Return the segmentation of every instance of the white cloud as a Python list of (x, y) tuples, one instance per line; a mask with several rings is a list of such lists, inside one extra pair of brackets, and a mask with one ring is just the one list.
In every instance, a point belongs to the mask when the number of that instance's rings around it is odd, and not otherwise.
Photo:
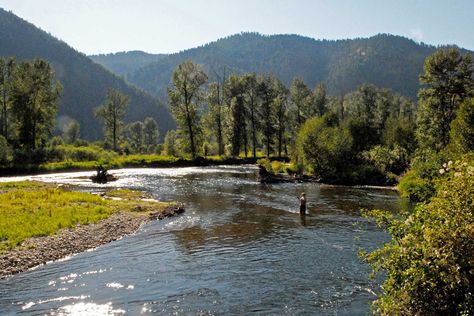
[(422, 41), (424, 36), (423, 31), (419, 28), (413, 28), (409, 30), (410, 38), (414, 39), (415, 41), (420, 42)]

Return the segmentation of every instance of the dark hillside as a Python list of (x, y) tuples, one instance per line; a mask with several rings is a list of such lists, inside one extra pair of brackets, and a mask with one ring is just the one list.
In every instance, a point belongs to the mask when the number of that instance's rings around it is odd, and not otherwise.
[(167, 108), (161, 104), (153, 97), (131, 85), (94, 62), (83, 54), (78, 52), (66, 44), (11, 13), (0, 8), (0, 56), (14, 56), (18, 59), (24, 59), (43, 58), (49, 61), (54, 67), (57, 77), (61, 82), (64, 88), (61, 97), (59, 114), (61, 118), (68, 117), (76, 119), (81, 125), (81, 135), (87, 139), (97, 139), (101, 137), (102, 129), (98, 121), (94, 118), (93, 109), (102, 103), (108, 88), (115, 88), (130, 96), (131, 102), (126, 121), (141, 120), (148, 116), (152, 116), (158, 121), (162, 132), (173, 127), (174, 123)]

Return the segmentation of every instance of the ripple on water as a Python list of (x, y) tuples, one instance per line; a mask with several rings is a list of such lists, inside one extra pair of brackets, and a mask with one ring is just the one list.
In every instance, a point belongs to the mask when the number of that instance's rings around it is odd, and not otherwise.
[[(106, 315), (135, 314), (289, 314), (368, 314), (369, 305), (380, 282), (368, 280), (369, 268), (357, 257), (359, 247), (373, 249), (386, 240), (387, 236), (358, 216), (358, 209), (372, 207), (394, 209), (399, 208), (400, 199), (391, 192), (363, 188), (325, 187), (310, 183), (297, 184), (261, 185), (255, 181), (255, 167), (223, 167), (113, 170), (121, 180), (109, 185), (145, 190), (158, 199), (171, 201), (178, 200), (186, 204), (186, 213), (182, 216), (147, 224), (137, 233), (89, 252), (74, 256), (63, 262), (55, 262), (7, 279), (0, 280), (0, 314)], [(85, 190), (101, 191), (104, 187), (88, 184), (88, 172), (37, 176), (36, 180), (82, 183)], [(301, 218), (298, 213), (298, 197), (304, 190), (308, 197), (308, 216)]]

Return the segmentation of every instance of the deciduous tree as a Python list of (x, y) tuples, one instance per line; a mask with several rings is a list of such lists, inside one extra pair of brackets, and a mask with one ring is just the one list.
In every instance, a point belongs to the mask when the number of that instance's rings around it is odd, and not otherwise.
[(14, 121), (18, 136), (18, 145), (28, 150), (34, 150), (39, 146), (43, 147), (49, 137), (54, 126), (56, 116), (61, 85), (55, 80), (52, 69), (49, 63), (44, 60), (37, 59), (32, 62), (25, 61), (20, 63), (14, 72), (11, 94), (11, 108), (12, 120)]
[(474, 82), (473, 78), (474, 66), (471, 55), (468, 54), (462, 55), (457, 48), (445, 48), (437, 50), (434, 54), (426, 58), (424, 68), (424, 74), (420, 76), (420, 82), (425, 87), (419, 91), (419, 110), (417, 119), (418, 125), (418, 129), (417, 136), (421, 146), (425, 148), (434, 148), (441, 151), (449, 142), (450, 123), (456, 118), (456, 112), (463, 100), (473, 95), (474, 91)]
[(189, 60), (177, 66), (172, 78), (173, 88), (168, 90), (168, 96), (171, 111), (181, 131), (187, 138), (189, 142), (189, 149), (193, 158), (197, 157), (198, 142), (201, 131), (200, 120), (201, 103), (203, 98), (202, 89), (208, 78), (202, 67)]
[(104, 132), (106, 143), (111, 143), (114, 151), (117, 151), (119, 142), (123, 135), (123, 130), (124, 124), (123, 122), (129, 102), (129, 97), (114, 89), (109, 89), (107, 92), (106, 99), (102, 105), (97, 108), (95, 113), (97, 117), (103, 121), (104, 125)]

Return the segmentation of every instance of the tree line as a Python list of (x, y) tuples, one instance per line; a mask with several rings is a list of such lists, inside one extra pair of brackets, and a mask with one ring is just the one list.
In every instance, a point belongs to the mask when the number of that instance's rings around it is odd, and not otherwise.
[(42, 155), (39, 149), (43, 148), (50, 137), (55, 123), (59, 97), (62, 88), (60, 83), (56, 81), (51, 67), (49, 63), (41, 59), (17, 62), (14, 58), (0, 58), (0, 142), (1, 160), (5, 161), (11, 148), (13, 147), (16, 161), (42, 160)]
[(471, 56), (460, 54), (456, 48), (440, 49), (426, 59), (423, 73), (420, 77), (420, 89), (415, 133), (416, 149), (411, 157), (410, 169), (402, 178), (398, 186), (402, 195), (419, 202), (414, 209), (398, 213), (376, 210), (369, 211), (366, 215), (392, 235), (391, 239), (380, 248), (363, 256), (373, 266), (374, 272), (383, 271), (386, 276), (381, 292), (373, 304), (374, 313), (384, 315), (474, 315), (473, 279), (474, 231), (473, 211), (474, 179), (474, 64)]
[[(51, 160), (58, 160), (57, 153), (53, 148), (65, 142), (79, 146), (87, 146), (88, 142), (80, 139), (81, 125), (74, 119), (69, 120), (62, 129), (62, 137), (58, 135), (57, 116), (58, 106), (62, 89), (61, 83), (56, 79), (51, 65), (43, 59), (28, 60), (17, 62), (15, 58), (0, 58), (0, 166), (37, 164)], [(125, 153), (146, 152), (155, 151), (159, 141), (159, 130), (157, 122), (151, 117), (146, 118), (143, 122), (138, 121), (125, 125), (124, 119), (129, 102), (129, 97), (114, 89), (109, 89), (103, 104), (97, 107), (95, 115), (103, 121), (104, 141), (101, 145), (103, 148)]]
[[(295, 78), (290, 87), (285, 86), (282, 81), (270, 74), (258, 75), (254, 73), (226, 75), (225, 68), (213, 75), (219, 79), (208, 84), (208, 76), (202, 67), (189, 60), (177, 66), (172, 78), (172, 86), (168, 91), (169, 105), (179, 129), (171, 132), (165, 139), (165, 148), (170, 140), (176, 148), (170, 151), (181, 151), (192, 156), (207, 155), (257, 157), (260, 150), (266, 157), (291, 157), (295, 164), (308, 167), (306, 171), (316, 173), (327, 181), (338, 181), (343, 178), (337, 173), (349, 173), (349, 168), (358, 168), (377, 153), (366, 152), (376, 146), (383, 146), (382, 151), (389, 153), (394, 150), (405, 158), (395, 169), (398, 173), (408, 165), (408, 156), (414, 149), (416, 105), (410, 99), (373, 85), (363, 84), (355, 91), (341, 97), (329, 96), (322, 82), (312, 89), (300, 78)], [(368, 174), (361, 179), (351, 179), (357, 182), (367, 179)], [(339, 143), (338, 138), (346, 143)], [(338, 135), (340, 129), (345, 130)]]

